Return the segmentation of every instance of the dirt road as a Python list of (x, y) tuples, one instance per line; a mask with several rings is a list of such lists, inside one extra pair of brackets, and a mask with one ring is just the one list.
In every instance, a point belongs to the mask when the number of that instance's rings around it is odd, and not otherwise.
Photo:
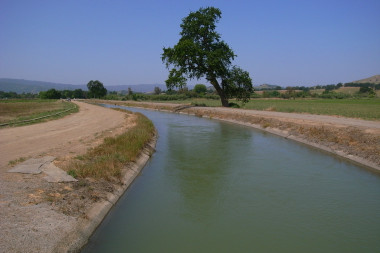
[(60, 119), (38, 124), (12, 128), (0, 129), (0, 171), (3, 172), (7, 167), (8, 162), (23, 157), (33, 157), (41, 155), (45, 155), (60, 156), (76, 152), (80, 149), (86, 148), (86, 143), (98, 136), (105, 131), (117, 131), (126, 126), (124, 113), (81, 102), (73, 102), (80, 106), (80, 111)]
[[(130, 125), (131, 116), (127, 117), (125, 113), (81, 102), (75, 102), (80, 108), (79, 112), (60, 119), (38, 124), (20, 127), (0, 129), (0, 252), (52, 252), (58, 242), (76, 226), (79, 216), (86, 211), (86, 203), (93, 203), (78, 197), (87, 195), (80, 192), (76, 192), (72, 185), (61, 183), (49, 183), (43, 179), (44, 174), (32, 175), (6, 172), (10, 169), (8, 162), (22, 157), (29, 158), (50, 155), (56, 157), (59, 164), (74, 156), (85, 153), (87, 149), (101, 142), (104, 137), (112, 136), (125, 131)], [(69, 209), (77, 215), (69, 215), (62, 213), (62, 206), (51, 200), (62, 197), (65, 192), (71, 193), (72, 198), (65, 201), (72, 201), (72, 206), (66, 204), (65, 208), (77, 207), (75, 210)]]

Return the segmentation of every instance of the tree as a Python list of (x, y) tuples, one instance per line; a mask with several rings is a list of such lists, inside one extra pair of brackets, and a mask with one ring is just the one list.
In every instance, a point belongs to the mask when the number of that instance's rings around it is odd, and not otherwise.
[(61, 92), (54, 89), (50, 89), (46, 91), (42, 91), (39, 93), (39, 97), (42, 99), (57, 99), (61, 98)]
[(73, 98), (85, 98), (85, 92), (81, 89), (75, 89), (73, 92)]
[(154, 89), (154, 93), (157, 95), (159, 95), (161, 93), (161, 89), (159, 87), (155, 87)]
[(194, 86), (194, 90), (193, 88), (194, 92), (195, 92), (199, 94), (205, 94), (207, 91), (207, 87), (203, 84), (197, 84)]
[(128, 88), (128, 94), (130, 97), (133, 93), (132, 89), (129, 87)]
[(221, 100), (223, 106), (228, 107), (228, 99), (235, 96), (240, 100), (246, 102), (253, 91), (252, 82), (249, 73), (235, 66), (232, 66), (232, 61), (236, 56), (231, 48), (220, 38), (220, 34), (215, 31), (217, 23), (221, 17), (221, 11), (217, 8), (209, 7), (207, 8), (200, 8), (197, 12), (192, 12), (182, 20), (181, 29), (181, 37), (177, 44), (172, 48), (163, 48), (162, 60), (168, 69), (172, 68), (166, 81), (166, 84), (169, 90), (175, 87), (182, 88), (186, 85), (187, 78), (192, 79), (194, 78), (199, 79), (203, 77), (215, 88)]
[(103, 97), (107, 94), (107, 90), (100, 81), (96, 80), (96, 81), (91, 80), (87, 85), (87, 89), (88, 87), (90, 97), (98, 98)]

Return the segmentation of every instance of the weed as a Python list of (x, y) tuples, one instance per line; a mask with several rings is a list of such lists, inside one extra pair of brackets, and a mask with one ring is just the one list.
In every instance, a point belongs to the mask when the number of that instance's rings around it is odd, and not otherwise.
[(114, 181), (121, 178), (121, 171), (125, 164), (135, 161), (142, 150), (152, 138), (155, 132), (155, 129), (153, 123), (143, 115), (139, 113), (135, 113), (136, 117), (136, 125), (126, 132), (118, 136), (105, 138), (103, 143), (95, 148), (89, 149), (85, 155), (75, 157), (77, 161), (73, 161), (68, 167), (70, 168), (69, 173), (75, 174), (77, 178), (84, 178), (89, 177), (97, 179), (104, 179), (108, 181)]
[(25, 157), (21, 157), (19, 158), (11, 161), (10, 160), (8, 164), (12, 166), (13, 166), (19, 163), (26, 161), (28, 159)]
[(82, 160), (83, 161), (85, 159), (83, 155), (78, 155), (74, 158), (78, 160)]
[(77, 178), (77, 175), (75, 170), (72, 169), (68, 171), (67, 174), (73, 177), (73, 178)]

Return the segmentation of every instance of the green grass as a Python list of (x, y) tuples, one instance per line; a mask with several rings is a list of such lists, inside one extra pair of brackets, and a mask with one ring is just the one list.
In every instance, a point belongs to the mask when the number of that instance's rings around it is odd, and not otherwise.
[(14, 165), (18, 164), (27, 160), (27, 158), (25, 157), (20, 157), (20, 158), (10, 161), (9, 161), (8, 165), (14, 166)]
[[(8, 123), (11, 126), (17, 126), (37, 123), (49, 120), (60, 118), (64, 116), (78, 111), (78, 108), (75, 104), (63, 101), (57, 100), (50, 100), (32, 99), (26, 100), (17, 99), (13, 100), (0, 100), (0, 124)], [(42, 117), (43, 117), (61, 112), (63, 113), (45, 118), (31, 121), (27, 122), (21, 122)], [(62, 112), (68, 110), (69, 109), (73, 109), (68, 112)]]
[(114, 181), (121, 178), (121, 173), (123, 168), (127, 163), (135, 161), (142, 150), (152, 138), (154, 136), (155, 130), (153, 123), (143, 115), (139, 113), (134, 113), (137, 117), (136, 121), (136, 125), (121, 135), (115, 137), (105, 138), (102, 144), (88, 151), (85, 155), (79, 156), (66, 168), (69, 174), (79, 178), (84, 178), (89, 177), (97, 179), (104, 179), (110, 181)]
[[(380, 98), (364, 99), (297, 99), (295, 100), (291, 99), (287, 100), (283, 99), (253, 99), (241, 108), (247, 109), (262, 110), (284, 112), (304, 113), (326, 115), (334, 115), (355, 118), (359, 118), (373, 120), (380, 120)], [(220, 100), (194, 99), (187, 99), (189, 100), (171, 101), (171, 103), (186, 104), (203, 104), (210, 107), (221, 106)], [(232, 103), (237, 101), (231, 100)]]

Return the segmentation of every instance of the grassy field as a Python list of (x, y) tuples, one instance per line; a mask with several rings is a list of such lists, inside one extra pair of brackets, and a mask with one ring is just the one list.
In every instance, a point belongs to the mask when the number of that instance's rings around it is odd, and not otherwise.
[[(8, 123), (13, 126), (14, 125), (19, 125), (32, 124), (53, 119), (59, 118), (71, 113), (79, 111), (76, 105), (72, 103), (67, 102), (58, 100), (48, 100), (32, 99), (22, 100), (16, 99), (14, 100), (0, 100), (0, 124)], [(74, 108), (74, 109), (68, 112), (42, 119), (24, 123), (16, 123), (23, 121), (37, 118), (65, 111), (66, 110)]]
[[(282, 99), (253, 99), (248, 103), (241, 107), (245, 109), (263, 110), (285, 112), (305, 113), (327, 115), (335, 115), (347, 117), (375, 120), (380, 120), (380, 98), (374, 98), (372, 99), (298, 99), (294, 100), (292, 99), (288, 100)], [(193, 104), (209, 106), (221, 106), (220, 100), (194, 99), (191, 100), (174, 101), (171, 103)]]
[(104, 179), (108, 181), (114, 181), (121, 178), (121, 172), (125, 164), (135, 161), (142, 150), (152, 138), (154, 136), (155, 130), (153, 123), (146, 117), (139, 113), (134, 113), (137, 117), (135, 126), (119, 136), (104, 139), (104, 143), (92, 149), (83, 156), (79, 156), (66, 168), (69, 174), (77, 178), (84, 178), (89, 177), (97, 179)]

